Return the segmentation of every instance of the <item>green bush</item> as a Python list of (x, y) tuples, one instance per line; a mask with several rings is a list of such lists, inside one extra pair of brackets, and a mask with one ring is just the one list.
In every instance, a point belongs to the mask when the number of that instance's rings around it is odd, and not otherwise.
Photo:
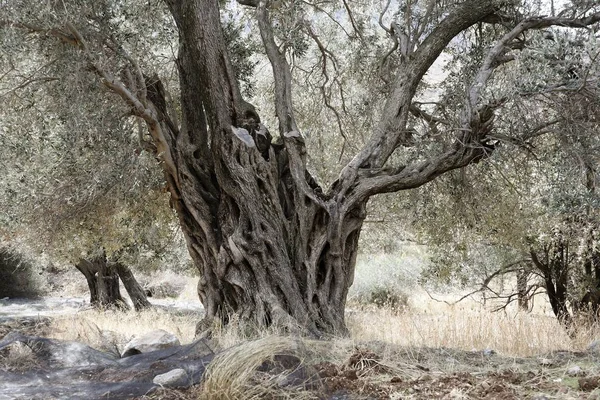
[(393, 286), (378, 286), (369, 288), (370, 289), (352, 297), (350, 301), (360, 306), (366, 306), (364, 307), (374, 306), (378, 308), (386, 308), (398, 313), (406, 311), (409, 306), (408, 299), (408, 295), (398, 288)]
[(40, 295), (40, 287), (38, 277), (33, 263), (15, 249), (8, 247), (0, 247), (0, 298), (27, 297), (35, 297)]

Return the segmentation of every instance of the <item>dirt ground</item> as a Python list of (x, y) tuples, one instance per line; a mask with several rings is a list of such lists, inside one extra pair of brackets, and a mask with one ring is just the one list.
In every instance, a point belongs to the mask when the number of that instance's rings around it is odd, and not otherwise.
[(560, 352), (532, 358), (512, 358), (486, 352), (469, 352), (446, 349), (421, 349), (391, 348), (383, 344), (373, 344), (360, 347), (343, 365), (329, 364), (317, 366), (328, 394), (350, 399), (486, 399), (493, 400), (534, 399), (600, 399), (600, 370), (598, 354), (586, 353)]
[[(449, 349), (403, 348), (394, 348), (384, 343), (367, 343), (356, 347), (354, 353), (343, 362), (324, 361), (307, 366), (309, 370), (315, 371), (318, 378), (312, 381), (312, 387), (297, 393), (287, 390), (272, 398), (291, 399), (305, 399), (309, 398), (339, 400), (380, 399), (476, 399), (499, 400), (528, 399), (542, 400), (547, 399), (600, 399), (600, 354), (592, 353), (555, 352), (538, 357), (526, 358), (507, 357), (490, 352), (468, 352)], [(190, 399), (199, 393), (199, 387), (181, 391), (175, 390), (160, 391), (144, 399)]]

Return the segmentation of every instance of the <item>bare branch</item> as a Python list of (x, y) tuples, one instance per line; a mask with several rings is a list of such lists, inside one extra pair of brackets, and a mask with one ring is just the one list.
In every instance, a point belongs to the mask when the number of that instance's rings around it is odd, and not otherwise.
[(80, 47), (84, 52), (88, 52), (89, 48), (86, 42), (82, 36), (78, 31), (70, 22), (66, 22), (66, 25), (69, 30), (75, 38), (77, 42), (78, 47)]
[(357, 155), (343, 170), (341, 176), (342, 180), (351, 181), (356, 177), (356, 172), (352, 172), (365, 165), (382, 166), (399, 144), (406, 127), (408, 115), (408, 109), (416, 92), (417, 87), (423, 76), (454, 37), (464, 30), (498, 10), (506, 2), (494, 0), (467, 0), (450, 11), (447, 16), (421, 44), (408, 62), (403, 64), (396, 80), (393, 84), (390, 96), (386, 102), (382, 117), (371, 138)]
[(346, 0), (342, 0), (344, 7), (346, 10), (353, 28), (356, 33), (361, 40), (362, 41), (364, 41), (362, 34), (359, 29), (355, 20), (352, 12)]
[(135, 80), (132, 80), (132, 86), (129, 88), (133, 90), (139, 95), (141, 103), (147, 106), (147, 90), (144, 76), (140, 66), (138, 62), (132, 57), (129, 54), (115, 39), (114, 37), (111, 37), (109, 47), (117, 54), (118, 54), (124, 58), (130, 63), (134, 70), (135, 74)]
[(435, 123), (435, 124), (439, 123), (447, 125), (451, 124), (449, 122), (439, 118), (427, 113), (418, 107), (418, 103), (414, 103), (410, 105), (410, 111), (415, 117), (420, 118), (424, 120), (429, 123)]
[(160, 122), (154, 107), (143, 103), (139, 97), (125, 86), (122, 82), (100, 66), (80, 32), (71, 23), (67, 23), (67, 27), (70, 33), (68, 34), (58, 28), (44, 29), (21, 23), (13, 23), (12, 26), (23, 28), (32, 32), (41, 33), (56, 37), (80, 49), (84, 54), (92, 71), (93, 71), (101, 78), (104, 85), (124, 100), (132, 109), (132, 113), (146, 122), (149, 131), (154, 141), (157, 157), (164, 162), (164, 166), (168, 174), (167, 179), (177, 183), (178, 179), (177, 169), (175, 164)]
[[(345, 142), (349, 141), (343, 127), (341, 117), (338, 111), (331, 103), (331, 96), (327, 92), (327, 85), (330, 80), (327, 70), (327, 60), (331, 59), (334, 68), (337, 72), (335, 56), (325, 47), (309, 24), (305, 24), (308, 35), (315, 41), (321, 53), (322, 73), (324, 80), (322, 85), (320, 85), (320, 91), (326, 107), (334, 113), (337, 123), (339, 131)], [(344, 146), (340, 155), (340, 159), (342, 159)]]
[(272, 67), (275, 84), (275, 99), (276, 113), (279, 120), (279, 130), (282, 137), (285, 133), (298, 130), (294, 119), (292, 103), (291, 78), (290, 66), (285, 57), (276, 44), (269, 15), (265, 2), (259, 2), (256, 12), (261, 38)]
[(339, 26), (346, 36), (350, 39), (354, 39), (355, 37), (348, 32), (345, 28), (337, 19), (324, 9), (318, 5), (313, 3), (311, 3), (305, 0), (301, 0), (301, 2), (313, 8), (318, 11), (323, 13), (334, 23)]
[(59, 80), (59, 78), (53, 77), (40, 77), (38, 78), (32, 78), (25, 81), (13, 88), (4, 93), (0, 94), (0, 98), (1, 98), (5, 97), (18, 90), (26, 87), (33, 83), (37, 83), (39, 82), (43, 83), (55, 81)]
[(392, 33), (391, 29), (386, 27), (383, 23), (383, 17), (389, 8), (391, 1), (392, 0), (387, 0), (385, 5), (382, 11), (379, 16), (378, 21), (380, 27), (390, 35), (392, 35)]

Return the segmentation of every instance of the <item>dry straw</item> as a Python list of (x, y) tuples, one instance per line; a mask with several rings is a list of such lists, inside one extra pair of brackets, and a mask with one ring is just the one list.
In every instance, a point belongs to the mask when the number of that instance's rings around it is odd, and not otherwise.
[(293, 355), (303, 360), (306, 354), (302, 342), (296, 338), (276, 336), (269, 336), (253, 341), (243, 343), (226, 350), (218, 355), (207, 368), (200, 393), (200, 400), (264, 399), (275, 397), (280, 398), (285, 397), (297, 399), (314, 398), (310, 393), (302, 391), (283, 392), (280, 384), (284, 376), (258, 375), (256, 370), (267, 361), (271, 360), (277, 355)]

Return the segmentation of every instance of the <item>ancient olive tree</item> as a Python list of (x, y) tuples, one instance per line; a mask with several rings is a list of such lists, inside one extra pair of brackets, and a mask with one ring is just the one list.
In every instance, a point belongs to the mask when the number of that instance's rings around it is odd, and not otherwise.
[[(215, 319), (226, 320), (231, 313), (263, 325), (281, 325), (318, 335), (345, 332), (344, 310), (348, 289), (352, 283), (359, 235), (366, 215), (366, 204), (373, 195), (417, 188), (448, 172), (486, 159), (494, 149), (494, 118), (506, 101), (485, 91), (494, 71), (510, 63), (529, 44), (527, 32), (555, 26), (584, 28), (600, 22), (600, 12), (591, 8), (578, 15), (567, 10), (559, 16), (537, 17), (527, 15), (528, 5), (513, 0), (403, 1), (392, 18), (391, 2), (355, 13), (348, 1), (320, 3), (292, 1), (282, 2), (238, 0), (252, 20), (245, 29), (256, 29), (272, 71), (273, 93), (256, 93), (273, 99), (277, 126), (265, 126), (269, 116), (262, 115), (244, 98), (224, 33), (218, 0), (164, 1), (179, 35), (176, 63), (179, 80), (179, 99), (173, 102), (161, 77), (146, 70), (110, 30), (128, 28), (127, 18), (112, 15), (128, 2), (102, 2), (75, 15), (70, 9), (83, 6), (78, 2), (51, 5), (52, 26), (17, 10), (2, 23), (4, 28), (56, 39), (59, 46), (71, 46), (71, 57), (78, 57), (78, 66), (95, 74), (104, 87), (121, 98), (129, 113), (145, 123), (148, 134), (141, 137), (144, 147), (158, 158), (193, 261), (200, 273), (198, 293), (207, 314), (198, 325), (198, 333), (208, 331)], [(308, 45), (319, 55), (313, 71), (327, 83), (336, 64), (335, 54), (310, 23), (317, 15), (326, 16), (338, 27), (336, 42), (347, 41), (370, 49), (369, 40), (387, 39), (391, 49), (377, 52), (380, 77), (386, 93), (371, 110), (378, 117), (370, 132), (340, 172), (333, 183), (324, 188), (308, 170), (305, 138), (297, 121), (293, 90), (295, 59), (303, 54), (297, 48)], [(448, 125), (415, 104), (415, 96), (429, 68), (453, 42), (465, 43), (490, 23), (493, 27), (463, 90), (453, 123)], [(324, 83), (322, 96), (334, 119), (341, 120), (332, 98), (341, 99), (350, 92), (341, 85), (336, 97)], [(415, 128), (415, 120), (426, 121), (425, 129)], [(140, 30), (131, 32), (127, 39), (146, 33)], [(357, 75), (369, 72), (357, 67)], [(379, 38), (371, 33), (378, 28)]]

